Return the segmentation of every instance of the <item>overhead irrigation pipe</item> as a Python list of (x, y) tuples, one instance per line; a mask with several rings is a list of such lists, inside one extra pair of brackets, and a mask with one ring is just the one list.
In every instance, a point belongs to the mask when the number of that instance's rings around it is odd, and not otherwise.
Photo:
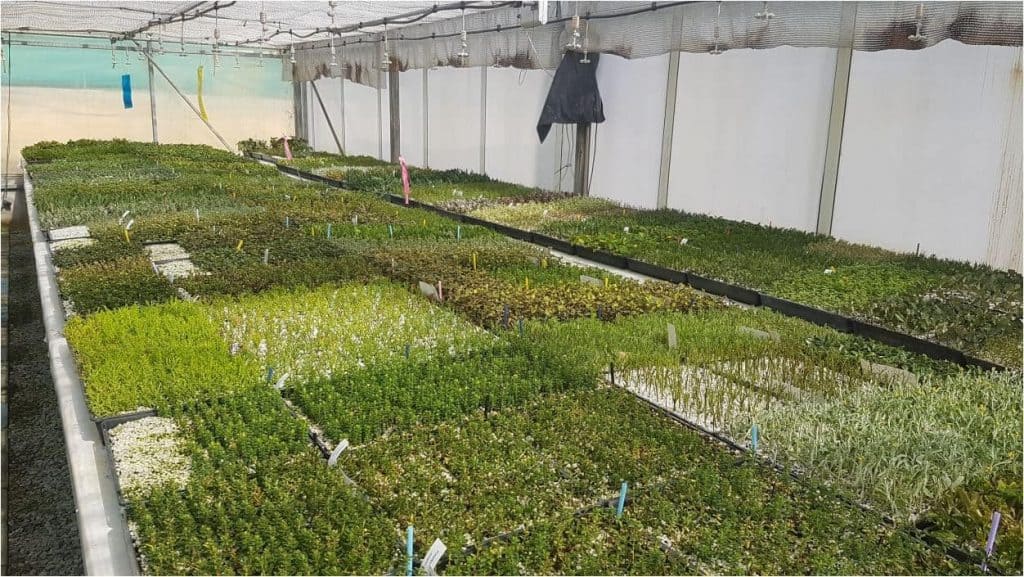
[[(594, 13), (588, 13), (580, 18), (589, 20), (614, 19), (681, 6), (695, 4), (710, 3), (706, 0), (686, 0), (670, 2), (643, 4), (644, 8), (632, 9), (624, 12)], [(453, 32), (440, 34), (436, 33), (425, 34), (420, 36), (406, 36), (400, 33), (396, 36), (390, 37), (404, 41), (413, 41), (432, 40), (457, 37), (462, 34), (462, 30)], [(473, 35), (508, 31), (524, 28), (523, 24), (516, 24), (507, 26), (498, 25), (494, 27), (466, 31), (466, 35)], [(343, 41), (342, 45), (379, 42), (380, 33), (366, 33), (362, 36), (355, 37), (350, 41)], [(319, 40), (306, 43), (300, 46), (296, 46), (296, 50), (312, 50), (327, 47), (324, 40)], [(568, 16), (557, 18), (549, 19), (547, 25), (557, 24), (571, 21), (574, 16)], [(305, 36), (289, 31), (279, 31), (279, 33), (291, 32), (294, 37), (309, 37), (321, 32), (332, 31), (328, 29), (319, 29)], [(517, 3), (518, 2), (507, 2), (502, 4), (493, 6), (494, 9)], [(424, 25), (433, 25), (428, 23)]]
[(343, 148), (335, 130), (329, 114), (327, 110), (314, 80), (310, 82), (317, 100), (323, 113), (334, 140), (338, 148), (339, 154), (344, 154)]
[(490, 10), (509, 6), (520, 2), (510, 1), (480, 6), (471, 2), (460, 2), (444, 4), (434, 4), (428, 8), (392, 16), (345, 26), (316, 28), (307, 33), (299, 33), (291, 29), (280, 29), (266, 37), (238, 42), (238, 46), (267, 41), (281, 34), (288, 34), (292, 37), (303, 39), (323, 33), (329, 33), (333, 35), (338, 35), (350, 32), (357, 32), (365, 28), (381, 26), (387, 24), (412, 24), (432, 14), (445, 11), (469, 9)]
[[(229, 152), (236, 153), (236, 152), (203, 115), (200, 111), (174, 83), (158, 64), (156, 63), (154, 58), (144, 49), (141, 53), (145, 55), (150, 65), (168, 82), (171, 87), (192, 110)], [(138, 46), (138, 41), (131, 40)]]

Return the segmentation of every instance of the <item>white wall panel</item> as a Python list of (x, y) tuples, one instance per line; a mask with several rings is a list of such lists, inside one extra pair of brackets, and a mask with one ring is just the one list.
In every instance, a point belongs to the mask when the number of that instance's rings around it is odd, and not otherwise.
[(559, 145), (562, 144), (563, 189), (572, 187), (572, 149), (568, 142), (562, 143), (560, 128), (555, 125), (543, 144), (538, 138), (536, 126), (553, 77), (552, 71), (491, 67), (487, 73), (487, 173), (496, 179), (552, 190), (558, 190)]
[[(339, 152), (338, 148), (329, 126), (324, 117), (324, 113), (311, 87), (307, 90), (310, 117), (312, 121), (309, 128), (311, 145), (315, 150), (335, 153)], [(341, 93), (340, 80), (326, 78), (316, 81), (316, 85), (340, 141), (342, 137), (341, 110)]]
[[(923, 51), (856, 52), (853, 59), (839, 171), (833, 235), (846, 239), (903, 251), (914, 251), (919, 242), (922, 252), (956, 259), (984, 261), (988, 253), (997, 198), (1015, 200), (1016, 224), (1002, 227), (1019, 231), (1000, 243), (1016, 243), (1016, 250), (998, 251), (1001, 266), (1020, 267), (1020, 166), (1021, 48), (970, 46), (948, 40)], [(1017, 126), (1009, 127), (1013, 110), (1017, 110)]]
[(388, 156), (388, 146), (386, 141), (382, 141), (383, 133), (387, 128), (387, 104), (386, 91), (382, 91), (381, 109), (382, 121), (378, 125), (378, 90), (373, 88), (346, 80), (344, 88), (345, 124), (347, 154), (379, 157), (379, 151), (383, 148), (384, 154)]
[(439, 169), (459, 168), (476, 172), (480, 171), (481, 84), (482, 73), (480, 67), (472, 68), (440, 68), (430, 70), (428, 83), (429, 133), (429, 167)]
[(668, 201), (671, 208), (735, 219), (814, 231), (824, 162), (836, 50), (828, 48), (797, 48), (784, 47), (768, 50), (734, 50), (720, 55), (681, 53)]
[(628, 205), (646, 208), (656, 208), (668, 67), (668, 55), (635, 60), (628, 60), (612, 55), (602, 55), (597, 70), (597, 79), (603, 102), (606, 121), (592, 126), (592, 141), (591, 150), (593, 161), (590, 195), (614, 200)]
[(424, 166), (424, 158), (423, 127), (425, 117), (423, 113), (423, 70), (418, 69), (399, 73), (400, 95), (400, 105), (401, 153), (409, 164), (415, 166)]

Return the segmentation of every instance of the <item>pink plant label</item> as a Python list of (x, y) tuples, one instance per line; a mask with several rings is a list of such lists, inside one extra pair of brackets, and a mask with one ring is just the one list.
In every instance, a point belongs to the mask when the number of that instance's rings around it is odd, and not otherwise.
[(408, 206), (410, 198), (410, 182), (407, 164), (403, 156), (399, 155), (399, 161), (401, 169), (402, 182), (403, 186), (404, 203)]
[(283, 143), (286, 156), (287, 160), (292, 160), (293, 156), (288, 142), (289, 138), (285, 135)]

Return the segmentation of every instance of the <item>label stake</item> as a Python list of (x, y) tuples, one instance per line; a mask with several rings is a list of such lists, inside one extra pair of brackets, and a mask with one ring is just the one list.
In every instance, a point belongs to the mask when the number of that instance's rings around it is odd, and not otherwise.
[(502, 322), (503, 328), (507, 330), (509, 328), (510, 312), (509, 306), (506, 303), (503, 307)]
[(240, 240), (239, 240), (236, 246), (236, 252), (241, 252), (242, 248), (244, 244), (244, 239)]
[(274, 373), (274, 368), (270, 366), (268, 366), (267, 370), (266, 379), (269, 384), (272, 381)]
[(456, 234), (456, 240), (461, 240), (461, 225), (457, 225)]
[(269, 261), (269, 248), (265, 248), (263, 256), (263, 265), (267, 265)]
[(473, 251), (472, 256), (472, 266), (474, 271), (478, 270), (477, 269), (477, 253)]
[(998, 511), (994, 511), (991, 519), (991, 523), (985, 547), (985, 559), (984, 559), (981, 567), (983, 571), (988, 572), (988, 561), (994, 551), (995, 541), (1001, 519), (1001, 513)]
[(626, 498), (628, 489), (628, 482), (623, 481), (620, 489), (620, 493), (617, 508), (616, 516), (619, 518), (622, 516)]
[(756, 455), (758, 448), (758, 427), (756, 423), (752, 425), (751, 432), (751, 444), (752, 452)]
[(404, 348), (404, 355), (406, 359), (409, 359), (410, 355), (410, 345), (406, 344)]
[(413, 574), (414, 532), (414, 528), (411, 524), (407, 529), (407, 538), (406, 551), (407, 555), (406, 576), (412, 576)]
[(394, 234), (393, 226), (392, 224), (388, 224), (388, 232), (389, 238), (393, 238)]

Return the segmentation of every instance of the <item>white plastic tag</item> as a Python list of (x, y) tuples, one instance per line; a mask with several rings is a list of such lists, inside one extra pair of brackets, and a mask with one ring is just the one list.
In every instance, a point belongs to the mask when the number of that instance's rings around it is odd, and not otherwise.
[(335, 466), (340, 455), (349, 445), (349, 441), (345, 439), (338, 444), (332, 452), (329, 458), (328, 463), (329, 468)]

